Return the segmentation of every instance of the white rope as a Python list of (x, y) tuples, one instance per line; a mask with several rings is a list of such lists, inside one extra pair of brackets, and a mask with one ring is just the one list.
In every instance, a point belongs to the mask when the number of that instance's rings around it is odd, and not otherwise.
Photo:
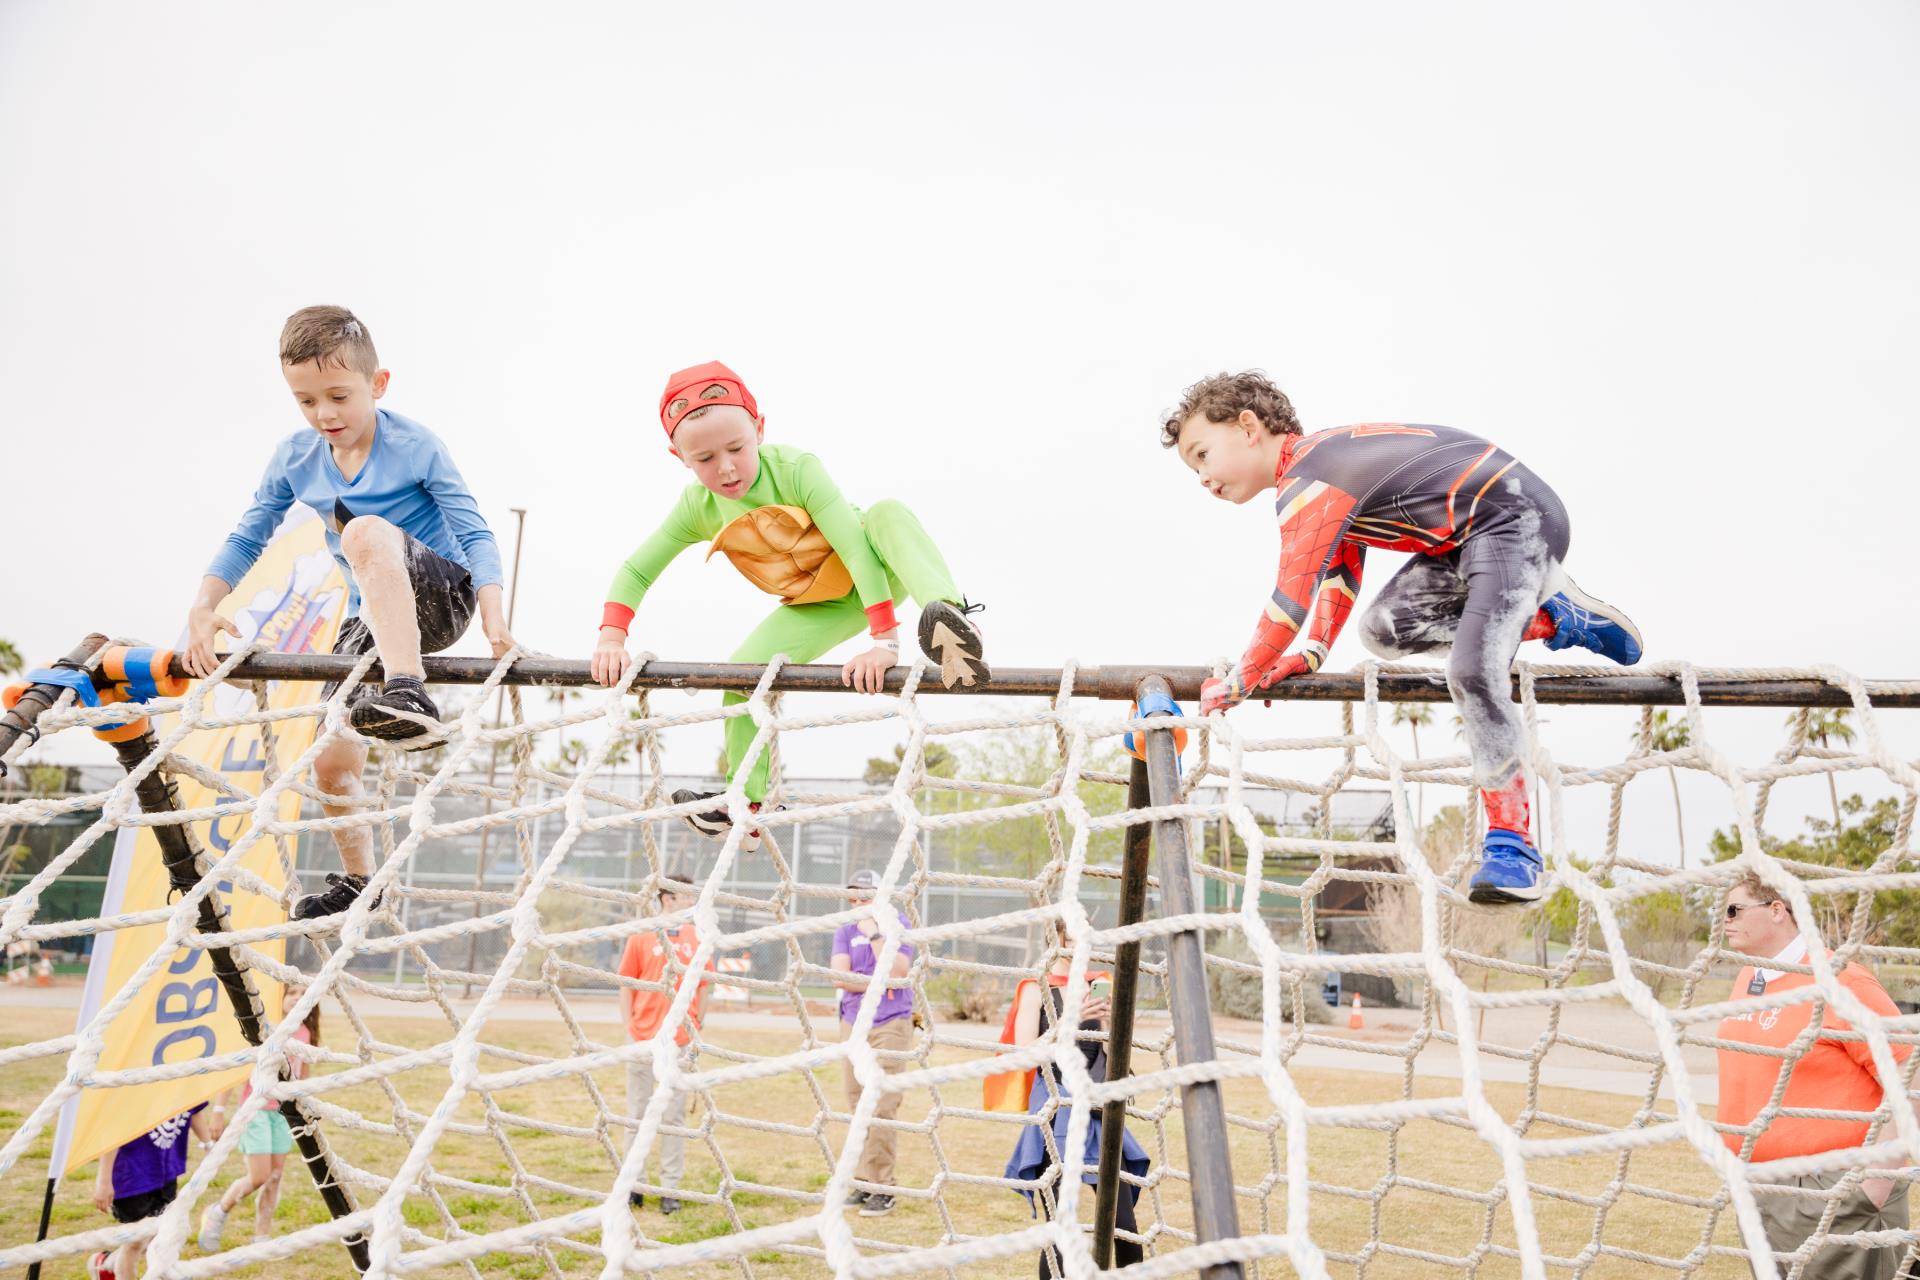
[[(1867, 1122), (1860, 1148), (1749, 1165), (1755, 1139), (1783, 1111), (1784, 1081), (1753, 1123), (1731, 1131), (1710, 1120), (1684, 1051), (1719, 1041), (1720, 1018), (1805, 1004), (1842, 1018), (1883, 1079), (1909, 1085), (1920, 1018), (1878, 1016), (1837, 979), (1846, 961), (1920, 963), (1920, 951), (1868, 943), (1874, 894), (1920, 890), (1912, 832), (1920, 772), (1887, 745), (1873, 698), (1917, 684), (1865, 681), (1832, 667), (1707, 670), (1672, 662), (1639, 669), (1681, 682), (1688, 744), (1653, 752), (1647, 719), (1627, 759), (1574, 766), (1541, 740), (1535, 684), (1542, 675), (1605, 675), (1591, 668), (1518, 667), (1528, 775), (1542, 790), (1541, 852), (1579, 910), (1567, 957), (1544, 968), (1471, 949), (1462, 884), (1471, 852), (1439, 868), (1422, 847), (1411, 787), (1472, 789), (1463, 754), (1402, 757), (1381, 714), (1380, 674), (1431, 669), (1366, 663), (1363, 701), (1343, 707), (1341, 732), (1256, 738), (1235, 717), (1184, 722), (1194, 737), (1180, 796), (1147, 811), (1096, 810), (1086, 798), (1123, 781), (1110, 756), (1119, 734), (1148, 725), (1081, 696), (1070, 664), (1053, 698), (973, 703), (960, 720), (930, 720), (918, 664), (900, 693), (806, 716), (784, 709), (774, 661), (745, 702), (668, 711), (626, 682), (551, 715), (495, 726), (483, 714), (519, 650), (503, 658), (430, 759), (382, 751), (377, 788), (342, 817), (278, 818), (282, 797), (321, 798), (311, 767), (328, 743), (351, 737), (345, 707), (370, 658), (327, 704), (215, 715), (212, 698), (242, 658), (150, 711), (172, 716), (140, 768), (99, 793), (0, 802), (0, 828), (35, 828), (98, 813), (0, 904), (0, 947), (163, 925), (165, 940), (75, 1033), (0, 1050), (0, 1067), (60, 1057), (63, 1076), (0, 1144), (0, 1178), (34, 1179), (24, 1157), (75, 1095), (246, 1066), (253, 1091), (161, 1217), (28, 1242), (16, 1231), (0, 1244), (0, 1270), (148, 1238), (150, 1275), (209, 1277), (366, 1237), (374, 1277), (402, 1276), (515, 1251), (562, 1275), (560, 1251), (593, 1256), (602, 1278), (750, 1257), (769, 1248), (818, 1258), (841, 1278), (946, 1271), (1057, 1249), (1066, 1276), (1093, 1280), (1085, 1142), (1094, 1107), (1120, 1099), (1154, 1161), (1139, 1186), (1140, 1280), (1232, 1261), (1314, 1277), (1388, 1257), (1468, 1275), (1490, 1258), (1511, 1259), (1529, 1279), (1614, 1258), (1682, 1279), (1751, 1249), (1760, 1275), (1774, 1274), (1755, 1191), (1815, 1171), (1856, 1188), (1865, 1169), (1920, 1164), (1920, 1123), (1901, 1097), (1869, 1114), (1796, 1107), (1789, 1115)], [(1123, 942), (1144, 943), (1143, 998), (1160, 992), (1166, 940), (1194, 930), (1215, 950), (1237, 939), (1245, 956), (1210, 955), (1209, 969), (1261, 981), (1258, 1042), (1221, 1034), (1217, 1061), (1181, 1062), (1169, 1031), (1150, 1020), (1137, 1030), (1134, 1074), (1096, 1084), (1073, 1037), (1051, 1034), (1019, 1050), (937, 1017), (930, 980), (1037, 977), (1051, 950), (1009, 964), (951, 954), (954, 945), (1048, 928), (1058, 920), (1068, 939), (1063, 1025), (1075, 1025), (1094, 970)], [(256, 1048), (186, 1064), (107, 1071), (100, 1065), (107, 1027), (179, 948), (221, 945), (248, 967), (309, 988)], [(272, 1100), (300, 1100), (328, 1139), (351, 1216), (202, 1257), (185, 1244), (217, 1174), (235, 1168), (244, 1122)], [(1736, 963), (1717, 934), (1686, 966), (1632, 955), (1624, 913), (1650, 888), (1712, 896), (1751, 868), (1795, 909), (1811, 987), (1707, 1003), (1694, 998), (1699, 981)], [(690, 909), (639, 918), (668, 873), (655, 827), (715, 803), (672, 804), (664, 794), (663, 744), (686, 729), (740, 717), (756, 732), (725, 800), (745, 814), (744, 778), (765, 753), (774, 787), (757, 822), (778, 883), (770, 898), (726, 887), (741, 864), (746, 823), (714, 847)], [(190, 891), (164, 907), (79, 920), (42, 919), (46, 894), (94, 842), (126, 827), (247, 823)], [(373, 883), (344, 918), (203, 934), (198, 907), (219, 883), (267, 891), (240, 863), (261, 839), (273, 839), (290, 871), (293, 842), (359, 827), (380, 835)], [(1095, 845), (1144, 820), (1218, 829), (1245, 850), (1245, 864), (1195, 867), (1230, 896), (1229, 908), (1097, 928), (1083, 900), (1119, 873)], [(1876, 773), (1901, 796), (1898, 836), (1864, 868), (1810, 867), (1776, 858), (1762, 839), (1770, 791), (1782, 779)], [(1801, 714), (1766, 764), (1741, 766), (1711, 738), (1698, 691), (1702, 678), (1824, 682), (1850, 698), (1857, 741), (1845, 750), (1816, 745)], [(1682, 870), (1624, 855), (1619, 837), (1625, 788), (1642, 773), (1686, 769), (1723, 785), (1740, 857)], [(907, 984), (927, 1024), (902, 1056), (879, 1051), (870, 1037), (886, 984), (869, 985), (846, 1035), (824, 1035), (801, 995), (827, 979), (801, 945), (863, 918), (873, 920), (877, 973), (911, 947)], [(690, 922), (699, 948), (651, 988), (671, 995), (660, 1033), (645, 1043), (599, 1044), (582, 1024), (569, 986), (644, 987), (577, 958)], [(793, 1012), (790, 1051), (758, 1057), (695, 1030), (690, 1055), (675, 1047), (695, 992), (679, 975), (755, 947), (786, 953), (782, 977), (726, 976)], [(724, 1210), (733, 1232), (678, 1246), (648, 1238), (628, 1208), (629, 1192), (662, 1193), (643, 1173), (676, 1092), (698, 1101), (699, 1120), (674, 1131), (707, 1151), (719, 1173), (717, 1191), (675, 1193)], [(1185, 1148), (1170, 1138), (1183, 1086), (1229, 1084), (1239, 1236), (1202, 1243), (1192, 1235)], [(786, 784), (784, 756), (796, 732), (895, 721), (905, 741), (899, 771), (884, 791), (809, 795)], [(932, 1179), (890, 1189), (938, 1225), (911, 1246), (864, 1237), (846, 1204), (865, 1137), (882, 1126), (927, 1145)], [(1301, 1012), (1329, 973), (1416, 981), (1424, 993), (1415, 1028), (1400, 1042), (1357, 1041), (1312, 1029)], [(797, 877), (791, 858), (810, 827), (861, 816), (897, 823), (870, 906)], [(1319, 895), (1340, 882), (1404, 894), (1419, 931), (1418, 950), (1330, 953), (1315, 934)], [(1548, 1111), (1555, 1049), (1610, 1054), (1646, 1081), (1632, 1121), (1610, 1127)], [(520, 871), (511, 889), (414, 886), (409, 874), (431, 841), (511, 831)], [(1046, 781), (933, 776), (928, 751), (971, 734), (1044, 735), (1054, 752)], [(1041, 1125), (1054, 1164), (1037, 1187), (955, 1157), (943, 1122)], [(1031, 875), (986, 874), (930, 864), (930, 842), (1021, 819), (1039, 821), (1046, 847)], [(1498, 1175), (1469, 1186), (1412, 1176), (1399, 1161), (1408, 1125), (1437, 1125), (1496, 1163)], [(257, 796), (180, 754), (195, 731), (260, 725), (271, 764)], [(1393, 1234), (1386, 1208), (1413, 1192), (1451, 1198), (1479, 1227), (1460, 1253)], [(735, 1172), (756, 1134), (815, 1145), (831, 1173), (820, 1190), (771, 1185)], [(1313, 1062), (1329, 1049), (1399, 1069), (1397, 1098), (1317, 1104)], [(584, 836), (624, 830), (640, 840), (634, 892), (569, 877), (569, 858)], [(1343, 1127), (1384, 1136), (1385, 1166), (1357, 1185), (1313, 1168), (1314, 1131)], [(1609, 1224), (1634, 1198), (1689, 1212), (1705, 1226), (1677, 1257)], [(979, 1110), (979, 1081), (1001, 1071), (1039, 1068), (1062, 1089), (1033, 1118)], [(426, 1048), (387, 1044), (365, 1019), (371, 996), (434, 1006), (447, 1032)], [(1390, 841), (1336, 838), (1333, 798), (1365, 782), (1384, 783), (1396, 831)], [(549, 1003), (569, 1045), (557, 1055), (489, 1037), (511, 997)], [(957, 1197), (1024, 1189), (1054, 1198), (1050, 1218), (987, 1235)], [(933, 925), (912, 914), (930, 887), (1019, 893), (1025, 908)], [(587, 1145), (605, 1161), (593, 1186), (525, 1163), (514, 1141), (537, 1133)], [(1602, 787), (1611, 805), (1603, 856), (1580, 862), (1561, 798), (1578, 787)], [(806, 1080), (813, 1112), (778, 1119), (740, 1114), (727, 1090), (794, 1077)], [(139, 814), (133, 787), (156, 769), (203, 784), (218, 800), (174, 814)], [(1597, 1004), (1623, 1005), (1648, 1029), (1650, 1049), (1605, 1043), (1562, 1026), (1566, 1017)], [(1703, 1196), (1645, 1180), (1646, 1152), (1683, 1146), (1720, 1188)], [(433, 1163), (450, 1136), (493, 1144), (506, 1184), (460, 1178)], [(593, 1077), (644, 1060), (657, 1084), (645, 1113), (632, 1120)], [(507, 1105), (504, 1094), (547, 1087), (584, 1090), (592, 1119), (559, 1119)], [(1257, 798), (1275, 793), (1312, 798), (1320, 818), (1311, 836), (1269, 830)], [(1487, 1010), (1540, 1010), (1547, 1028), (1525, 1047), (1481, 1041)], [(1605, 1187), (1574, 1191), (1539, 1173), (1540, 1162), (1599, 1155), (1613, 1161)], [(572, 773), (532, 763), (541, 734), (586, 732), (587, 755)], [(319, 1051), (292, 1040), (305, 1011), (326, 1000), (351, 1030)], [(129, 718), (129, 708), (75, 709), (68, 693), (40, 722), (49, 735)], [(599, 905), (622, 919), (548, 926), (540, 904), (549, 893)], [(447, 1197), (477, 1195), (519, 1218), (507, 1229), (471, 1231)], [(397, 989), (349, 966), (404, 955), (426, 980)], [(504, 956), (473, 974), (435, 959), (485, 939), (505, 940)], [(1327, 1225), (1326, 1196), (1363, 1203), (1370, 1223), (1362, 1240)], [(838, 1110), (811, 1073), (847, 1069), (862, 1087), (851, 1114)], [(267, 958), (262, 944), (305, 936), (320, 958), (306, 971)], [(1815, 935), (1816, 903), (1841, 904), (1854, 895), (1845, 937)], [(282, 761), (272, 736), (305, 719), (319, 730), (298, 758)], [(612, 760), (637, 751), (644, 788), (633, 795), (606, 782)], [(1430, 1049), (1452, 1051), (1441, 1095), (1415, 1094)], [(475, 782), (474, 762), (503, 745), (513, 754), (511, 780)], [(1476, 991), (1467, 968), (1527, 976), (1538, 988)], [(734, 1196), (775, 1200), (779, 1221), (749, 1229)], [(1263, 911), (1281, 898), (1299, 907), (1299, 935), (1277, 935)], [(1497, 1107), (1492, 1086), (1519, 1077), (1526, 1101), (1515, 1119)], [(428, 1078), (440, 1094), (425, 1112), (408, 1103), (396, 1085)], [(388, 1111), (369, 1115), (340, 1104), (346, 1090), (373, 1088)], [(403, 1154), (371, 1169), (364, 1139), (397, 1140)], [(884, 1100), (927, 1096), (927, 1111), (881, 1119)], [(1777, 1270), (1798, 1276), (1826, 1237), (1819, 1233)], [(414, 928), (411, 909), (435, 904), (467, 909)], [(1860, 1235), (1853, 1246), (1916, 1244), (1914, 1232)], [(1782, 1056), (1790, 1068), (1821, 1034), (1817, 1020)], [(1555, 1251), (1572, 1221), (1588, 1237), (1573, 1256)], [(449, 816), (443, 799), (485, 801), (478, 816)], [(1662, 1002), (1652, 979), (1679, 979), (1679, 1001)], [(316, 1068), (303, 1080), (279, 1078), (295, 1057)], [(1067, 1143), (1055, 1150), (1050, 1121), (1064, 1107)], [(1742, 1246), (1715, 1237), (1730, 1209)], [(463, 1010), (450, 989), (471, 984), (481, 994)], [(1303, 777), (1303, 752), (1332, 771)]]

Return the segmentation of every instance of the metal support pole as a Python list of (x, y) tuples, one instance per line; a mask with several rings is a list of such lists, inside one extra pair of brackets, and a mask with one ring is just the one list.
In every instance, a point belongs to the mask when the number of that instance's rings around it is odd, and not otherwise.
[[(1239, 1235), (1239, 1231), (1223, 1095), (1217, 1080), (1183, 1086), (1181, 1105), (1188, 1153), (1196, 1238), (1202, 1244)], [(1203, 936), (1195, 929), (1172, 935), (1168, 940), (1169, 1000), (1178, 1059), (1183, 1066), (1217, 1058), (1205, 972)], [(1185, 821), (1174, 817), (1153, 822), (1153, 838), (1158, 851), (1161, 914), (1178, 917), (1196, 911)], [(1173, 739), (1176, 721), (1166, 716), (1164, 726), (1146, 730), (1149, 797), (1154, 807), (1179, 803), (1179, 759)], [(1151, 674), (1140, 681), (1136, 700), (1145, 708), (1153, 695), (1168, 696), (1167, 680)], [(1203, 1268), (1201, 1280), (1242, 1280), (1245, 1268), (1236, 1261)]]
[[(511, 508), (517, 519), (514, 554), (506, 607), (508, 630), (512, 632), (517, 604), (517, 589), (527, 510), (523, 508)], [(473, 888), (475, 896), (470, 919), (477, 919), (482, 911), (478, 896), (485, 888), (486, 862), (492, 826), (487, 824), (480, 831)], [(490, 744), (483, 815), (492, 814), (500, 750), (500, 743)], [(504, 708), (507, 686), (503, 683), (496, 692), (494, 723), (496, 728), (504, 723)], [(469, 935), (469, 948), (465, 968), (469, 976), (474, 972), (477, 956), (478, 931)], [(471, 996), (473, 985), (470, 979), (463, 987), (463, 998)]]
[[(1120, 1168), (1126, 1109), (1125, 1099), (1107, 1100), (1102, 1111), (1101, 1148), (1096, 1190), (1093, 1251), (1096, 1266), (1103, 1270), (1111, 1269), (1118, 1200), (1121, 1189)], [(1107, 1051), (1107, 1081), (1114, 1081), (1130, 1074), (1141, 944), (1133, 941), (1121, 943), (1116, 950)], [(1126, 827), (1119, 918), (1120, 926), (1138, 923), (1144, 916), (1152, 843), (1152, 828), (1144, 822)], [(1147, 762), (1136, 757), (1130, 766), (1127, 806), (1131, 812), (1147, 807), (1150, 801)]]

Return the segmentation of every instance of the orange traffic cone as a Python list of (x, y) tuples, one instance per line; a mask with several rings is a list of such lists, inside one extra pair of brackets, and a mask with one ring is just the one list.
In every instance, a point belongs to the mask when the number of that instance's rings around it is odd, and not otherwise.
[(1352, 1001), (1349, 1022), (1349, 1029), (1356, 1030), (1363, 1029), (1364, 1025), (1361, 996), (1355, 992)]

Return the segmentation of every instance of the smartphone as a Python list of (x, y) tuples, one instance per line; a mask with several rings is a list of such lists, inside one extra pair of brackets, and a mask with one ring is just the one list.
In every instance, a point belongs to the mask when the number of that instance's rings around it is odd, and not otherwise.
[(1090, 998), (1110, 1000), (1112, 995), (1112, 981), (1108, 978), (1099, 978), (1090, 984)]

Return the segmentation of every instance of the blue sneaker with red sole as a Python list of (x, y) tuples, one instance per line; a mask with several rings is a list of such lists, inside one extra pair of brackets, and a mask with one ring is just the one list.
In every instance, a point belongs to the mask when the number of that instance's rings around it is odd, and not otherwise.
[(1554, 622), (1555, 634), (1544, 641), (1547, 648), (1555, 651), (1576, 647), (1590, 650), (1620, 665), (1634, 665), (1644, 652), (1640, 633), (1623, 611), (1586, 593), (1568, 578), (1564, 589), (1546, 600), (1540, 607)]
[(1486, 833), (1481, 864), (1471, 880), (1469, 896), (1471, 901), (1485, 905), (1525, 904), (1538, 901), (1543, 894), (1544, 867), (1540, 855), (1527, 839), (1516, 832), (1494, 828)]

